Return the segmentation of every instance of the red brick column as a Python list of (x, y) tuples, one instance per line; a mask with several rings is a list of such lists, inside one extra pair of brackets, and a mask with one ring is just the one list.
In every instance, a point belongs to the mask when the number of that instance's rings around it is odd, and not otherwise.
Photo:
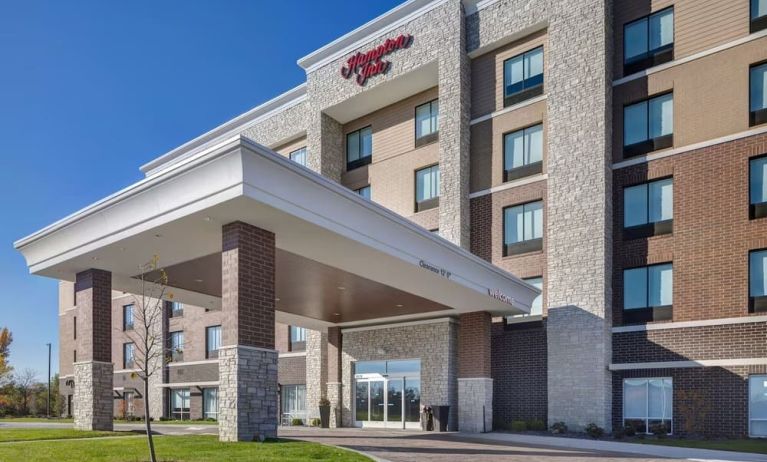
[(222, 226), (222, 347), (219, 352), (219, 440), (224, 441), (252, 441), (277, 437), (278, 409), (277, 352), (274, 348), (275, 343), (275, 237), (273, 233), (242, 222), (235, 222)]
[(111, 273), (103, 270), (90, 269), (77, 274), (75, 284), (78, 331), (76, 342), (77, 360), (74, 365), (75, 386), (74, 395), (74, 427), (83, 430), (113, 430), (113, 369), (111, 343)]
[(329, 327), (327, 335), (327, 398), (331, 403), (330, 428), (336, 428), (341, 426), (342, 400), (342, 366), (341, 362), (342, 344), (342, 336), (340, 327)]
[(460, 431), (469, 432), (483, 432), (492, 430), (492, 408), (493, 382), (491, 376), (491, 335), (492, 319), (490, 314), (486, 312), (473, 312), (458, 316), (460, 323), (458, 341), (458, 426)]

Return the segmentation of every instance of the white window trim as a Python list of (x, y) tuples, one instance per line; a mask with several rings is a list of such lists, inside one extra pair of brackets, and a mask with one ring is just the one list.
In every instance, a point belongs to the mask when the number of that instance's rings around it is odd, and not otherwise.
[[(624, 377), (622, 383), (622, 425), (625, 426), (625, 422), (627, 419), (625, 412), (626, 407), (625, 402), (626, 397), (625, 390), (625, 380), (643, 380), (647, 381), (646, 386), (647, 390), (646, 417), (644, 418), (645, 422), (645, 434), (652, 434), (649, 427), (649, 408), (650, 404), (649, 393), (649, 380), (669, 380), (671, 383), (671, 404), (670, 408), (671, 412), (669, 419), (671, 422), (670, 432), (666, 435), (673, 435), (674, 427), (673, 409), (674, 399), (674, 395), (673, 378), (669, 376), (664, 377)], [(628, 417), (628, 419), (637, 420), (641, 420), (638, 418)]]

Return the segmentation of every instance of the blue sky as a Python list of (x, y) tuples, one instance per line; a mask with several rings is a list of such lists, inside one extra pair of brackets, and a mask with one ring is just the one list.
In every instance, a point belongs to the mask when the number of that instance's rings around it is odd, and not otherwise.
[(338, 0), (226, 1), (200, 0), (70, 1), (0, 0), (0, 243), (0, 326), (8, 326), (14, 335), (10, 361), (16, 368), (34, 368), (43, 378), (47, 368), (47, 342), (53, 343), (53, 372), (58, 370), (58, 330), (56, 281), (29, 275), (22, 257), (13, 249), (12, 242), (141, 178), (139, 166), (178, 145), (304, 81), (304, 73), (295, 60), (399, 4), (401, 0)]

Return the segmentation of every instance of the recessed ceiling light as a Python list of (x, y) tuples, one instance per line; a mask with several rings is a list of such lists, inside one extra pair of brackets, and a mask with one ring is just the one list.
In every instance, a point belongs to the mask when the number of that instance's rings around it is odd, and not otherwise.
[(211, 221), (211, 217), (210, 216), (206, 216), (204, 219), (204, 221), (208, 222)]
[(334, 316), (340, 316), (340, 313), (333, 313)]
[(342, 286), (338, 286), (338, 288), (337, 286), (338, 290), (346, 290), (346, 288)]
[(122, 251), (126, 251), (126, 248), (124, 247), (120, 247), (121, 252)]
[(396, 304), (395, 306), (398, 308), (402, 308), (404, 306), (401, 304)]
[(275, 302), (279, 302), (280, 300), (280, 298), (275, 298)]
[(97, 261), (99, 258), (95, 256), (93, 257), (92, 258), (93, 261)]
[(195, 279), (194, 281), (197, 283), (201, 283), (204, 281), (201, 279)]

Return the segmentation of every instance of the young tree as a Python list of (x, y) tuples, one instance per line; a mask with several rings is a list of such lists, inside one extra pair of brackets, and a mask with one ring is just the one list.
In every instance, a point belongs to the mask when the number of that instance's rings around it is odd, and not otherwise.
[(36, 385), (38, 384), (37, 375), (36, 371), (27, 368), (14, 375), (14, 384), (18, 393), (19, 401), (19, 406), (18, 406), (20, 414), (24, 415), (28, 415), (29, 411), (29, 400), (33, 393)]
[(10, 345), (13, 340), (12, 334), (7, 327), (0, 328), (0, 386), (7, 384), (7, 380), (9, 379), (13, 369), (9, 364), (8, 360), (10, 353)]
[(151, 462), (156, 462), (156, 458), (150, 419), (150, 378), (161, 371), (168, 361), (168, 352), (163, 337), (164, 300), (173, 298), (172, 294), (167, 291), (168, 278), (166, 272), (159, 265), (159, 256), (154, 256), (151, 261), (139, 267), (140, 293), (134, 296), (134, 329), (127, 334), (134, 345), (133, 366), (138, 371), (132, 374), (143, 382), (143, 397), (146, 433)]

